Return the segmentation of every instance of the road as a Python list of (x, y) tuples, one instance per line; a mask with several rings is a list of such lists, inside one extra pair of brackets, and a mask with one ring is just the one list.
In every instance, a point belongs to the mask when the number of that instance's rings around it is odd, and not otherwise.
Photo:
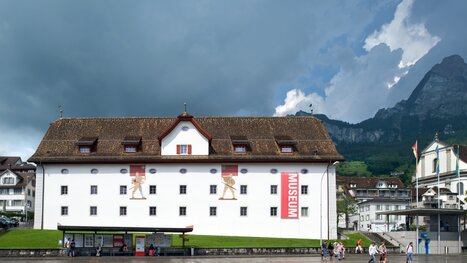
[[(0, 258), (0, 262), (25, 262), (44, 263), (75, 262), (90, 262), (94, 263), (107, 262), (111, 263), (120, 262), (138, 263), (147, 262), (170, 263), (216, 263), (218, 262), (227, 263), (298, 263), (323, 262), (320, 257), (312, 256), (296, 256), (286, 257), (282, 256), (272, 257), (261, 257), (256, 257), (150, 257), (152, 258), (144, 257), (86, 257), (64, 258)], [(440, 255), (432, 255), (428, 256), (415, 256), (413, 262), (434, 263), (460, 263), (467, 262), (467, 255), (452, 255), (448, 256)], [(345, 260), (339, 261), (336, 259), (326, 261), (328, 262), (359, 263), (368, 262), (369, 257), (365, 255), (348, 255)], [(400, 263), (405, 262), (405, 255), (389, 255), (388, 262), (395, 262)]]

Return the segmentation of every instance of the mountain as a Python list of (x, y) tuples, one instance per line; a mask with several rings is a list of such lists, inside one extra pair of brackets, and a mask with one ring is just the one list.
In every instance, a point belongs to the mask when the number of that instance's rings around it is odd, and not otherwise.
[[(318, 114), (313, 115), (323, 121), (341, 153), (349, 160), (364, 160), (369, 166), (373, 165), (374, 170), (381, 173), (389, 173), (401, 166), (407, 168), (413, 159), (411, 149), (414, 142), (418, 140), (420, 149), (432, 141), (435, 133), (439, 133), (440, 139), (447, 142), (467, 143), (467, 65), (461, 56), (453, 55), (443, 59), (441, 63), (436, 65), (428, 71), (407, 100), (402, 100), (391, 108), (381, 109), (371, 118), (356, 124), (351, 124), (341, 121), (329, 119), (327, 116)], [(297, 112), (296, 115), (310, 115), (304, 112)]]

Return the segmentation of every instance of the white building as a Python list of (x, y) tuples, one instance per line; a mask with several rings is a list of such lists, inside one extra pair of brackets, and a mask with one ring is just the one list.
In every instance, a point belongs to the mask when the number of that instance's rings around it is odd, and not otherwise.
[(30, 159), (38, 165), (35, 229), (57, 229), (57, 225), (78, 226), (178, 227), (195, 226), (192, 234), (304, 238), (320, 238), (320, 225), (323, 239), (337, 238), (335, 195), (335, 168), (333, 162), (342, 160), (324, 126), (319, 120), (313, 117), (212, 117), (194, 118), (186, 112), (176, 118), (114, 118), (60, 119), (51, 124), (36, 152)]
[[(463, 145), (449, 145), (436, 139), (420, 153), (420, 159), (418, 163), (416, 176), (418, 180), (418, 188), (427, 188), (438, 187), (437, 165), (439, 165), (439, 188), (448, 188), (451, 192), (456, 193), (459, 200), (464, 200), (467, 196), (465, 186), (467, 183), (467, 146)], [(457, 163), (459, 168), (458, 177), (456, 171)], [(448, 208), (459, 208), (458, 206), (456, 207), (445, 207)], [(456, 155), (459, 151), (459, 157)], [(416, 184), (416, 180), (414, 180), (414, 184)], [(419, 206), (423, 206), (421, 203)]]

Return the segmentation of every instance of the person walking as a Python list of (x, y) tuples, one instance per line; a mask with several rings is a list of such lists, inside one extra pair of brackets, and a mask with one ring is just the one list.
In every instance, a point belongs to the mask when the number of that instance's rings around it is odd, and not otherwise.
[(382, 241), (380, 246), (379, 246), (378, 250), (380, 254), (380, 263), (386, 263), (387, 255), (387, 250), (385, 245), (385, 241)]
[(340, 240), (337, 244), (336, 248), (337, 252), (337, 256), (338, 260), (344, 259), (343, 258), (343, 249), (344, 249), (343, 245), (341, 241)]
[(328, 245), (328, 251), (331, 258), (331, 260), (334, 255), (334, 247), (332, 243), (332, 241), (330, 241)]
[(72, 257), (75, 257), (75, 250), (76, 244), (73, 238), (70, 244), (70, 252)]
[(327, 260), (329, 256), (329, 251), (326, 244), (327, 243), (323, 243), (321, 249), (321, 257), (323, 261), (327, 261)]
[(64, 248), (65, 246), (66, 250), (66, 255), (69, 256), (70, 256), (70, 240), (68, 237), (65, 242)]
[(373, 241), (369, 247), (369, 251), (370, 259), (368, 262), (368, 263), (372, 262), (370, 263), (376, 263), (376, 259), (377, 249), (375, 242)]
[(413, 242), (410, 242), (408, 246), (406, 248), (406, 263), (412, 262), (413, 260)]

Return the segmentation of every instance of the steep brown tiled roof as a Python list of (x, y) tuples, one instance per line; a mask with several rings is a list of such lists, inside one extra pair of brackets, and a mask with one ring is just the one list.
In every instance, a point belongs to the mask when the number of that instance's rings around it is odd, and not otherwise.
[(342, 176), (337, 176), (336, 178), (336, 182), (338, 185), (342, 185), (348, 189), (352, 189), (351, 184), (355, 184), (357, 186), (354, 188), (365, 189), (373, 189), (377, 188), (377, 186), (378, 182), (383, 181), (390, 184), (396, 184), (398, 189), (399, 188), (405, 188), (405, 186), (402, 181), (398, 178), (392, 177), (362, 177)]
[(22, 162), (20, 157), (4, 156), (0, 156), (0, 172), (4, 171), (8, 169), (12, 171), (20, 171), (35, 170), (36, 168), (33, 164), (29, 164)]
[[(327, 131), (321, 121), (313, 117), (204, 117), (194, 118), (201, 128), (212, 137), (209, 156), (161, 156), (159, 136), (168, 130), (181, 118), (188, 118), (186, 115), (176, 118), (66, 118), (57, 120), (51, 124), (36, 152), (29, 160), (36, 163), (43, 162), (172, 162), (200, 161), (211, 162), (233, 161), (238, 162), (258, 161), (327, 162), (344, 159), (338, 152)], [(96, 151), (90, 154), (80, 154), (75, 142), (84, 137), (98, 137)], [(129, 136), (141, 137), (141, 151), (136, 154), (123, 152), (122, 140)], [(293, 153), (280, 153), (276, 140), (276, 136), (287, 136), (295, 141), (297, 151)], [(237, 135), (248, 139), (251, 150), (244, 154), (237, 154), (233, 152), (232, 141)]]

